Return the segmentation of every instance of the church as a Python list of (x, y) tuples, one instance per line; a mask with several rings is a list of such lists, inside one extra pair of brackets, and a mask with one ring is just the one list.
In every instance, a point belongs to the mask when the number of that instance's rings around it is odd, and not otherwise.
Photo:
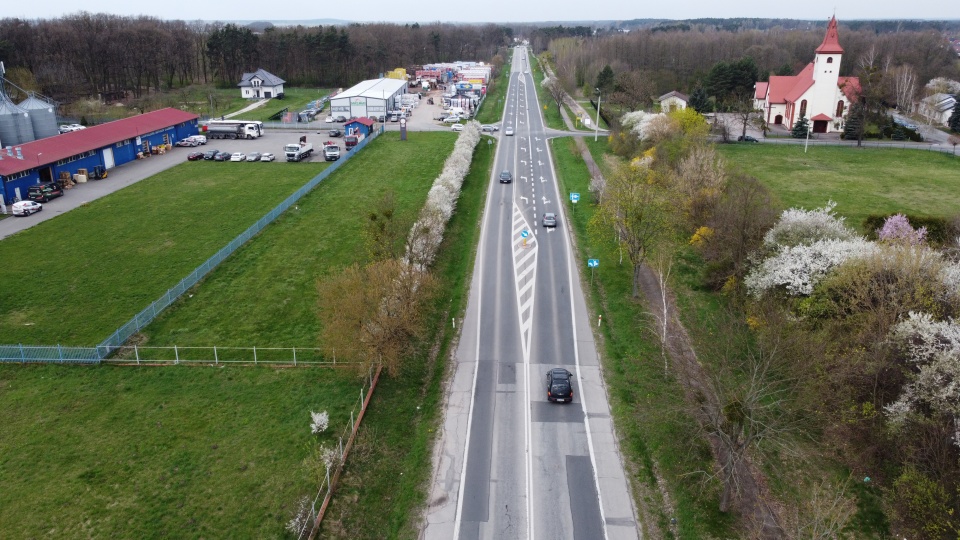
[(860, 89), (858, 77), (840, 77), (839, 72), (843, 49), (839, 43), (836, 17), (831, 17), (824, 40), (816, 50), (814, 60), (795, 76), (769, 76), (769, 82), (756, 82), (755, 88), (754, 108), (761, 110), (768, 125), (776, 125), (791, 129), (801, 116), (808, 118), (814, 134), (842, 131), (844, 119), (850, 105), (856, 98)]

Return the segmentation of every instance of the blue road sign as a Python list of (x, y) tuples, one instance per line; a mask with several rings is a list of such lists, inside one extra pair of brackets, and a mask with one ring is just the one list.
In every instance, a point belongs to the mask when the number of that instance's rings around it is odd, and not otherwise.
[(527, 230), (523, 230), (521, 233), (522, 238), (527, 238), (529, 235), (529, 231)]
[(588, 267), (593, 268), (598, 267), (599, 265), (599, 259), (588, 259)]
[(575, 192), (571, 192), (570, 195), (570, 199), (572, 203), (576, 203), (578, 202), (580, 198), (580, 194)]

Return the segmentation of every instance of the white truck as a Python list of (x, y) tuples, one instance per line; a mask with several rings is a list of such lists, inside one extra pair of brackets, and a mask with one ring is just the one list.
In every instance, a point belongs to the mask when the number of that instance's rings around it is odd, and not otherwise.
[(310, 143), (303, 142), (299, 143), (293, 143), (285, 145), (284, 149), (287, 162), (298, 162), (311, 156), (313, 151), (313, 145)]
[(253, 139), (262, 136), (264, 131), (262, 121), (224, 120), (212, 120), (205, 125), (205, 132), (208, 137), (212, 139)]
[(340, 146), (333, 144), (326, 144), (323, 149), (324, 157), (326, 161), (337, 161), (340, 157)]

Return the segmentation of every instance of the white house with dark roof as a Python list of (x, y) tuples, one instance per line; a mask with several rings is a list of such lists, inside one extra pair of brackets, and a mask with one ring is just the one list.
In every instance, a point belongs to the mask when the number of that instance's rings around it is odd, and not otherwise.
[(257, 99), (278, 97), (284, 93), (283, 86), (284, 80), (261, 68), (252, 73), (244, 73), (240, 82), (237, 86), (241, 88), (241, 93), (243, 98)]
[(921, 100), (918, 112), (931, 122), (940, 125), (946, 125), (957, 102), (956, 98), (952, 95), (943, 93), (936, 93)]
[(677, 91), (672, 91), (659, 97), (657, 101), (658, 101), (663, 112), (668, 112), (672, 110), (681, 110), (686, 108), (690, 98), (686, 95)]

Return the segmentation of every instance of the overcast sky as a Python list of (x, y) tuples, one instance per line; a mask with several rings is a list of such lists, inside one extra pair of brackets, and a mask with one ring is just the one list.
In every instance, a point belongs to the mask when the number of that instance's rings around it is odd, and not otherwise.
[(82, 2), (62, 0), (48, 0), (44, 2), (4, 2), (0, 17), (53, 18), (83, 10), (121, 15), (148, 15), (166, 19), (198, 20), (282, 20), (337, 19), (356, 21), (418, 22), (523, 22), (546, 21), (623, 20), (643, 18), (664, 18), (669, 19), (751, 17), (826, 20), (835, 12), (840, 21), (854, 19), (960, 19), (960, 3), (955, 0), (921, 0), (910, 2), (887, 0), (809, 0), (802, 2), (779, 2), (771, 0), (689, 0), (682, 2), (641, 2), (633, 0), (527, 0), (519, 2), (508, 0), (454, 1), (430, 0), (409, 1), (387, 0), (365, 0), (361, 2), (289, 0), (275, 3), (249, 0), (167, 0), (160, 2), (133, 2), (129, 0), (86, 0)]

